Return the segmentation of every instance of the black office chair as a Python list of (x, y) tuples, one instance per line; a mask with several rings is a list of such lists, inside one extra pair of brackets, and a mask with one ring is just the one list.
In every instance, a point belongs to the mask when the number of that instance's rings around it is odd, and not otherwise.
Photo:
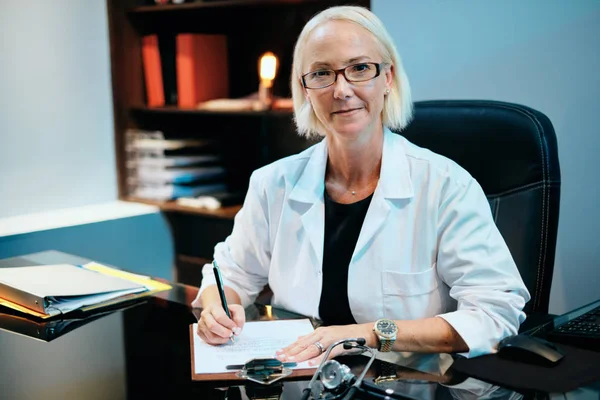
[(547, 313), (554, 265), (560, 196), (560, 172), (556, 136), (551, 122), (543, 113), (522, 105), (493, 101), (463, 100), (425, 101), (415, 103), (415, 119), (401, 134), (414, 143), (450, 158), (467, 170), (479, 182), (487, 196), (497, 225), (509, 248), (532, 298), (525, 306), (525, 313)]

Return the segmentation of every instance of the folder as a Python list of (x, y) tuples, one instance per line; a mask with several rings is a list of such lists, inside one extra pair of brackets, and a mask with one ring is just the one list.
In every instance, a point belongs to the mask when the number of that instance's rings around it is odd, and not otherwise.
[(163, 81), (160, 55), (158, 45), (158, 36), (154, 34), (142, 37), (142, 53), (144, 77), (146, 89), (147, 103), (148, 107), (160, 107), (165, 105), (165, 101), (163, 87)]
[(227, 36), (226, 35), (183, 33), (176, 36), (176, 58), (178, 105), (183, 108), (195, 108), (199, 103), (213, 99), (228, 97), (229, 93)]
[(205, 164), (214, 164), (221, 161), (221, 157), (219, 155), (211, 154), (205, 155), (175, 156), (158, 156), (150, 155), (146, 157), (139, 157), (135, 160), (128, 160), (128, 162), (134, 162), (136, 167), (149, 167), (158, 168), (191, 166)]
[(78, 266), (67, 264), (19, 267), (11, 268), (0, 268), (0, 298), (4, 300), (1, 304), (13, 303), (21, 307), (20, 311), (32, 310), (36, 314), (53, 316), (101, 303), (132, 294), (147, 291), (147, 287), (140, 283), (114, 276), (109, 275)]
[(194, 197), (209, 194), (216, 192), (221, 192), (227, 189), (226, 184), (217, 182), (207, 183), (185, 185), (187, 184), (172, 184), (168, 183), (150, 184), (142, 183), (138, 185), (133, 192), (134, 197), (145, 199), (160, 200), (170, 200), (185, 197)]
[(142, 183), (153, 184), (164, 184), (168, 183), (179, 184), (188, 184), (211, 181), (209, 182), (221, 181), (227, 171), (221, 166), (198, 167), (194, 166), (192, 167), (182, 167), (164, 168), (142, 167), (137, 170), (137, 180)]

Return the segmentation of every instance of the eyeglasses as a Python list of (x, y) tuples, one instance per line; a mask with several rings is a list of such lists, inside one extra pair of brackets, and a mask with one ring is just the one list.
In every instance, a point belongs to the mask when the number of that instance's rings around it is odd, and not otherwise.
[(349, 82), (361, 82), (373, 79), (380, 75), (382, 63), (359, 63), (335, 70), (319, 70), (310, 72), (302, 76), (302, 82), (304, 87), (308, 89), (315, 89), (324, 88), (333, 85), (337, 79), (338, 74), (343, 73), (345, 79)]

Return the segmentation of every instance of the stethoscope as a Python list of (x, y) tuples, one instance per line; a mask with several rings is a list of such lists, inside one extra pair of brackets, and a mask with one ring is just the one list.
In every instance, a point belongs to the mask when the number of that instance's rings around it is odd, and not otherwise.
[[(365, 345), (366, 342), (364, 338), (350, 338), (336, 341), (328, 347), (322, 360), (307, 387), (303, 391), (301, 400), (315, 399), (334, 400), (349, 400), (353, 399), (357, 392), (364, 392), (361, 386), (365, 376), (375, 359), (376, 354), (373, 350)], [(345, 350), (349, 350), (356, 349), (360, 350), (359, 354), (366, 352), (370, 353), (370, 358), (358, 377), (354, 376), (351, 372), (349, 367), (340, 363), (335, 360), (328, 360), (329, 355), (334, 348), (342, 343)], [(382, 399), (391, 398), (385, 394), (380, 394), (369, 391), (367, 395)]]

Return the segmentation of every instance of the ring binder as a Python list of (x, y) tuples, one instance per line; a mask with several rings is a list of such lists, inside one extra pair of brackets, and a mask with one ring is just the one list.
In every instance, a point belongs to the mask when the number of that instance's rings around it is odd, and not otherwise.
[(96, 304), (127, 295), (147, 291), (146, 287), (142, 284), (118, 277), (108, 275), (78, 266), (67, 264), (0, 268), (0, 298), (47, 316), (53, 316), (66, 313), (83, 307)]

